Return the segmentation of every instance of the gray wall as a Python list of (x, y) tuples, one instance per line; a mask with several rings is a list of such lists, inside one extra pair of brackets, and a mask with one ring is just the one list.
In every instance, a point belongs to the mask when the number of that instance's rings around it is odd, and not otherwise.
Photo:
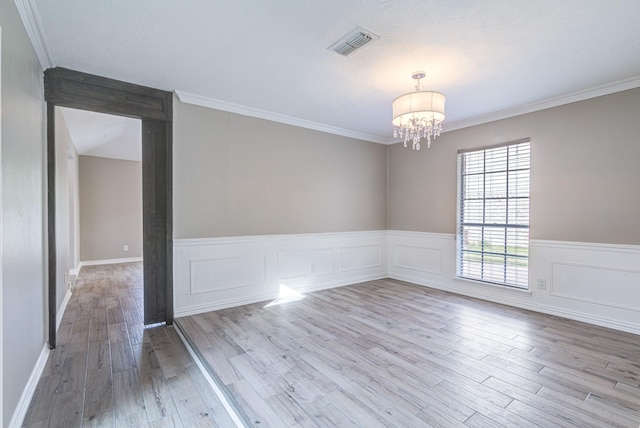
[[(104, 260), (142, 256), (142, 173), (141, 162), (80, 155), (79, 171), (80, 257), (82, 261)], [(125, 244), (129, 246), (129, 252), (122, 251)]]
[(628, 244), (640, 244), (640, 169), (638, 165), (640, 158), (640, 88), (618, 93), (477, 126), (445, 133), (433, 143), (431, 149), (413, 152), (397, 144), (389, 147), (389, 229), (445, 233), (455, 233), (456, 215), (456, 153), (458, 149), (479, 147), (531, 137), (531, 204), (530, 235), (532, 239)]
[(2, 382), (3, 426), (7, 426), (13, 414), (23, 390), (46, 341), (46, 309), (44, 247), (45, 206), (44, 175), (45, 121), (43, 95), (43, 74), (23, 26), (13, 1), (1, 1), (0, 6), (0, 26), (2, 30), (1, 93), (2, 110), (1, 139), (2, 175), (2, 307), (2, 336), (3, 344), (2, 361), (3, 377)]
[(191, 238), (275, 234), (354, 231), (386, 229), (386, 147), (382, 145), (182, 103), (176, 100), (174, 106), (174, 238)]

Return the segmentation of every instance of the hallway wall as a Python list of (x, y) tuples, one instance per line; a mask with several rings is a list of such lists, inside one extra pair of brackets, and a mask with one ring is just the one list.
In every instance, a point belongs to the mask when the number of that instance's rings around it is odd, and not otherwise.
[(2, 104), (2, 216), (2, 337), (3, 343), (2, 368), (3, 374), (2, 385), (3, 427), (8, 425), (20, 400), (21, 395), (47, 340), (45, 268), (45, 200), (45, 109), (43, 85), (43, 73), (13, 1), (1, 1), (0, 6), (0, 26), (2, 30), (2, 68), (1, 72)]
[[(82, 155), (80, 157), (79, 178), (80, 228), (80, 258), (81, 262), (139, 257), (143, 256), (142, 201), (142, 162)], [(123, 250), (123, 245), (128, 245), (128, 251)]]

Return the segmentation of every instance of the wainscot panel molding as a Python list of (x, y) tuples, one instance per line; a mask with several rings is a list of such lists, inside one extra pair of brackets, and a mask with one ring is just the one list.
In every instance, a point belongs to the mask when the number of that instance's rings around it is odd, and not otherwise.
[[(447, 234), (389, 230), (385, 231), (230, 237), (204, 239), (174, 239), (174, 299), (176, 316), (184, 316), (219, 309), (281, 298), (285, 295), (308, 292), (387, 277), (504, 304), (640, 334), (640, 246), (536, 240), (530, 242), (529, 290), (524, 290), (487, 284), (455, 277), (455, 234)], [(541, 280), (546, 288), (537, 288)]]
[[(387, 231), (387, 275), (392, 278), (482, 299), (573, 319), (633, 333), (640, 334), (640, 246), (537, 240), (530, 240), (529, 290), (514, 289), (455, 278), (455, 235), (400, 231)], [(545, 288), (537, 288), (540, 281), (545, 284)]]
[(285, 298), (313, 291), (357, 283), (386, 277), (386, 231), (250, 236), (196, 239), (174, 239), (174, 308), (176, 317), (258, 302)]

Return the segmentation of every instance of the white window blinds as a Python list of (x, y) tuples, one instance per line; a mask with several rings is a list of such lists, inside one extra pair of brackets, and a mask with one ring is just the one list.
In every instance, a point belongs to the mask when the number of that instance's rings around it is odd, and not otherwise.
[(520, 288), (528, 288), (529, 221), (530, 144), (528, 139), (486, 149), (470, 151), (459, 151), (458, 156), (458, 209), (457, 232), (457, 275), (461, 277)]

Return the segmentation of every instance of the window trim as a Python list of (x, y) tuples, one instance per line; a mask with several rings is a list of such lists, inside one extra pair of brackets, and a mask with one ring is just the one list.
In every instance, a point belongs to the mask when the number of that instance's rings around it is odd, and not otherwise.
[[(462, 226), (474, 226), (483, 227), (487, 226), (508, 228), (513, 229), (525, 229), (530, 230), (530, 209), (531, 195), (530, 191), (531, 175), (531, 138), (528, 137), (503, 143), (475, 148), (461, 149), (457, 151), (456, 160), (457, 164), (456, 203), (456, 261), (455, 278), (461, 280), (503, 287), (518, 290), (526, 291), (530, 290), (529, 281), (529, 265), (530, 255), (528, 252), (527, 256), (512, 255), (517, 258), (523, 258), (527, 260), (527, 279), (526, 284), (520, 285), (512, 283), (500, 282), (474, 277), (462, 276)], [(462, 198), (463, 190), (462, 173), (461, 156), (467, 153), (480, 152), (485, 152), (489, 150), (518, 145), (523, 143), (529, 143), (529, 166), (527, 169), (529, 172), (529, 196), (525, 198), (529, 200), (529, 218), (526, 226), (515, 224), (481, 223), (462, 223)], [(509, 172), (519, 170), (517, 169), (511, 170), (507, 167), (505, 171), (508, 178)], [(490, 252), (480, 251), (479, 254), (495, 254)], [(504, 256), (506, 261), (507, 256), (505, 247), (505, 254), (500, 253), (499, 256)], [(482, 197), (483, 202), (492, 198)], [(529, 235), (526, 243), (530, 243), (531, 239)], [(518, 197), (505, 199), (518, 199)], [(485, 176), (486, 172), (481, 174)]]

